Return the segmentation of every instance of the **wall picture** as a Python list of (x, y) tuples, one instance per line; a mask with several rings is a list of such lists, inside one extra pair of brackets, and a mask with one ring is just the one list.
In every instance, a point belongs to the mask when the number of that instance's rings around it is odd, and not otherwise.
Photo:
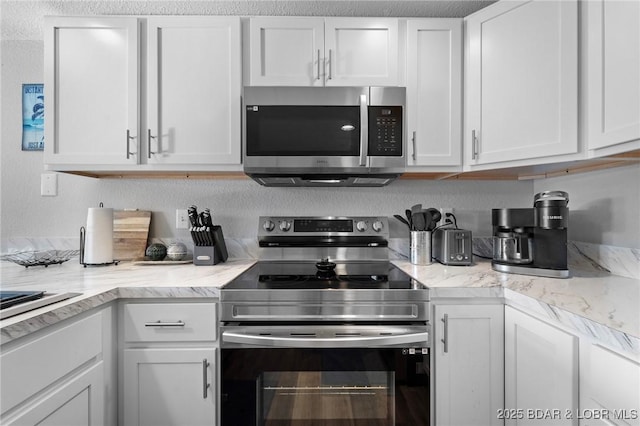
[(44, 148), (44, 97), (43, 84), (22, 84), (22, 108), (23, 124), (22, 151), (42, 151)]

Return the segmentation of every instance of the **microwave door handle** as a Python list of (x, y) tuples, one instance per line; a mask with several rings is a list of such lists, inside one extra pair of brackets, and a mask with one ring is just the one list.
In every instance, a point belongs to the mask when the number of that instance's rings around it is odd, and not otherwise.
[(368, 148), (368, 107), (367, 96), (363, 93), (360, 97), (360, 157), (359, 166), (367, 166)]

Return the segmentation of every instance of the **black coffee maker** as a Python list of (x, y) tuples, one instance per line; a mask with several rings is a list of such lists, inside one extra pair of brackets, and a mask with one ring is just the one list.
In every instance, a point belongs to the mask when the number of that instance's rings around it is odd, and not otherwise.
[(493, 255), (492, 268), (497, 271), (503, 272), (559, 278), (567, 278), (569, 274), (567, 262), (568, 193), (561, 191), (546, 191), (534, 195), (534, 208), (502, 209), (492, 209), (493, 238)]

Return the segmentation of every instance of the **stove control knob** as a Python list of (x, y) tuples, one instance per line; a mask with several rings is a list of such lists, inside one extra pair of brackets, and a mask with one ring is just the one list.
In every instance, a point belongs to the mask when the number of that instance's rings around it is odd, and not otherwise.
[(289, 231), (291, 227), (291, 223), (285, 220), (280, 223), (279, 228), (280, 230), (285, 232)]
[(374, 231), (378, 232), (382, 231), (383, 227), (383, 223), (380, 221), (375, 221), (372, 226)]
[(263, 229), (268, 232), (272, 232), (275, 227), (275, 226), (274, 222), (268, 219), (264, 222), (263, 227)]
[(358, 221), (356, 224), (356, 229), (361, 232), (362, 232), (366, 231), (368, 227), (366, 222), (364, 221)]

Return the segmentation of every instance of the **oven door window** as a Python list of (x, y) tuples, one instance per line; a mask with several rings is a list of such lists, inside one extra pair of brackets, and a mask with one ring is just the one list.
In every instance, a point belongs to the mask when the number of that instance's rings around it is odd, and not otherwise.
[(222, 349), (222, 425), (257, 425), (282, 426), (321, 425), (325, 426), (356, 425), (379, 426), (405, 425), (422, 426), (429, 425), (429, 355), (409, 355), (401, 349)]
[(248, 106), (246, 113), (246, 124), (247, 156), (358, 156), (360, 152), (360, 109), (356, 106)]

